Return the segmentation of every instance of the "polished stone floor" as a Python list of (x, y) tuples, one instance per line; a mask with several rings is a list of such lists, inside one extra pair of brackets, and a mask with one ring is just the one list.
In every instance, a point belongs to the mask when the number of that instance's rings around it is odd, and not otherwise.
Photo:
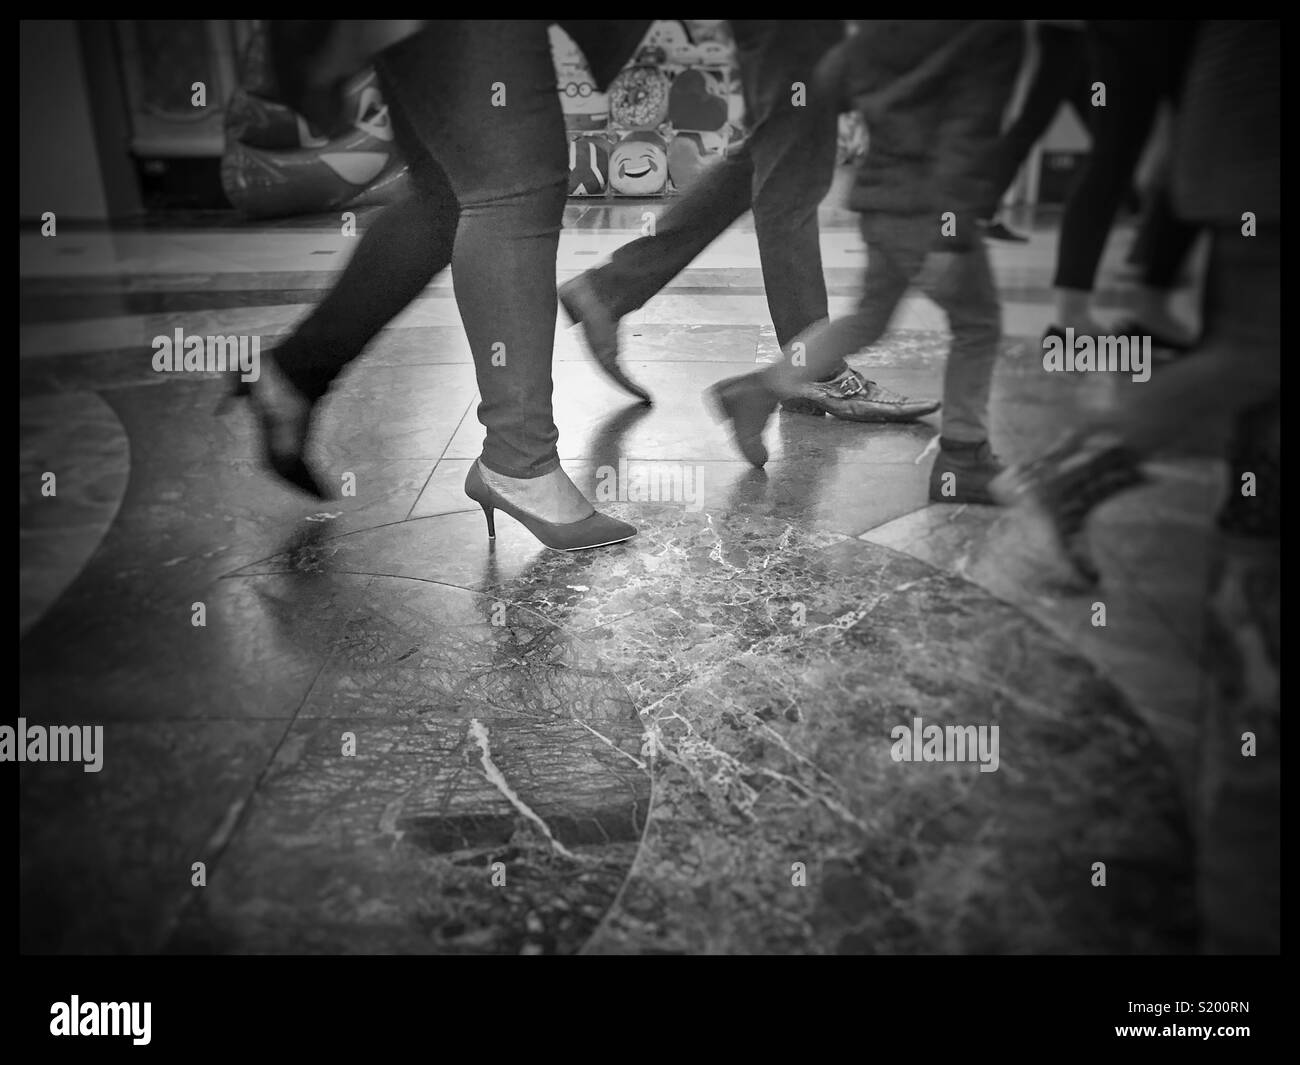
[[(769, 433), (773, 456), (765, 474), (749, 470), (705, 410), (701, 389), (775, 356), (751, 224), (745, 219), (625, 325), (626, 365), (660, 402), (633, 408), (595, 372), (563, 314), (556, 328), (555, 398), (564, 467), (594, 497), (611, 474), (679, 477), (664, 495), (625, 491), (605, 508), (642, 529), (627, 545), (571, 555), (549, 552), (506, 517), (493, 547), (460, 484), (481, 440), (474, 376), (447, 275), (437, 280), (354, 365), (320, 417), (314, 458), (333, 483), (355, 482), (355, 495), (315, 505), (261, 474), (248, 412), (212, 413), (225, 387), (218, 375), (154, 373), (150, 339), (170, 333), (283, 336), (329, 283), (351, 246), (331, 218), (253, 226), (210, 216), (20, 237), (21, 712), (29, 723), (104, 726), (104, 768), (29, 763), (21, 767), (22, 945), (33, 952), (770, 953), (1178, 953), (1198, 950), (1196, 811), (1206, 667), (1203, 613), (1222, 475), (1214, 439), (1161, 458), (1153, 485), (1104, 507), (1096, 531), (1106, 582), (1090, 596), (1067, 596), (1043, 580), (1043, 555), (1016, 516), (988, 508), (928, 506), (925, 480), (936, 424), (866, 426), (787, 413)], [(1006, 460), (1032, 455), (1081, 412), (1121, 401), (1125, 384), (1042, 374), (1035, 343), (1045, 323), (1056, 227), (1041, 221), (1028, 245), (992, 248), (1007, 332), (994, 390), (993, 443)], [(888, 388), (937, 395), (947, 342), (941, 312), (909, 297), (889, 338), (856, 362)], [(894, 761), (890, 730), (915, 722), (1000, 728), (997, 772), (968, 763)], [(570, 206), (558, 270), (567, 279), (636, 235), (649, 204)], [(822, 240), (833, 315), (853, 305), (866, 252), (849, 215), (827, 203)], [(1110, 246), (1099, 296), (1104, 312), (1123, 310), (1125, 228)], [(1231, 905), (1240, 884), (1229, 875), (1215, 889)]]

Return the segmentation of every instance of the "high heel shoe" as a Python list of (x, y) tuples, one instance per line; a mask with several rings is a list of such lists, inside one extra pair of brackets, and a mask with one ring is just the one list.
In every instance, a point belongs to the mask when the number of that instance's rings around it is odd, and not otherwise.
[(619, 364), (618, 320), (600, 298), (587, 277), (581, 275), (560, 286), (558, 292), (560, 302), (574, 323), (581, 324), (589, 347), (600, 368), (613, 382), (647, 406), (652, 406), (653, 400), (648, 391), (630, 379)]
[(262, 394), (268, 374), (276, 374), (275, 388), (298, 394), (287, 381), (281, 381), (282, 373), (269, 356), (262, 360), (262, 375), (257, 382), (263, 389), (254, 390), (254, 383), (236, 377), (231, 390), (218, 406), (216, 414), (225, 414), (237, 400), (244, 399), (250, 402), (257, 417), (262, 438), (263, 464), (282, 479), (296, 488), (318, 499), (327, 500), (332, 497), (308, 465), (304, 457), (305, 444), (315, 403), (302, 397), (306, 410), (295, 414), (279, 409)]
[(772, 414), (776, 409), (780, 398), (767, 387), (760, 372), (726, 379), (710, 387), (706, 392), (718, 419), (730, 425), (735, 443), (746, 459), (756, 468), (762, 469), (770, 456), (761, 436)]
[(464, 488), (467, 496), (481, 506), (487, 522), (489, 539), (496, 539), (494, 511), (499, 509), (517, 520), (542, 543), (549, 548), (564, 551), (578, 551), (623, 542), (638, 533), (636, 527), (596, 511), (577, 522), (555, 523), (546, 521), (523, 510), (503, 497), (485, 482), (475, 461), (467, 475)]

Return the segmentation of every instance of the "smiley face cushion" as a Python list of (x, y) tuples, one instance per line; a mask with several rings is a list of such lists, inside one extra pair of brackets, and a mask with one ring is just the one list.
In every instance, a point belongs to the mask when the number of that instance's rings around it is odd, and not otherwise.
[(654, 133), (639, 131), (629, 134), (615, 146), (610, 156), (610, 185), (617, 194), (629, 196), (648, 196), (660, 194), (666, 185), (668, 173), (666, 148), (663, 139)]
[(669, 118), (675, 130), (716, 132), (724, 127), (728, 118), (727, 86), (725, 79), (710, 71), (687, 69), (678, 74), (673, 82), (669, 99)]
[(608, 94), (611, 117), (615, 125), (633, 129), (651, 129), (664, 121), (668, 111), (669, 84), (666, 75), (655, 66), (641, 65), (626, 68), (613, 81)]

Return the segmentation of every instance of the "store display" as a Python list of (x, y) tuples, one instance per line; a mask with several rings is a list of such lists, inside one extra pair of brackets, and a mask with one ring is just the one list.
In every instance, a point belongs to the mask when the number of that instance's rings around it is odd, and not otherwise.
[[(551, 25), (550, 39), (564, 121), (570, 137), (568, 194), (575, 197), (632, 196), (656, 197), (681, 192), (738, 146), (745, 135), (743, 94), (728, 24), (720, 20), (661, 20), (652, 24), (635, 56), (615, 78), (608, 93), (599, 93), (585, 56), (560, 25)], [(222, 185), (231, 203), (251, 217), (270, 217), (391, 201), (405, 187), (406, 169), (395, 148), (386, 112), (373, 71), (360, 76), (348, 86), (355, 117), (351, 130), (329, 141), (292, 110), (277, 101), (261, 38), (255, 35), (245, 56), (240, 87), (231, 95), (225, 110), (226, 149), (222, 164)], [(864, 132), (852, 116), (841, 120), (840, 161), (852, 160), (866, 148)]]
[[(604, 101), (587, 91), (590, 76), (581, 52), (560, 26), (551, 27), (551, 45), (567, 128), (573, 133), (604, 133), (611, 148), (606, 192), (622, 196), (661, 196), (677, 192), (692, 183), (705, 168), (721, 159), (728, 145), (741, 137), (744, 109), (728, 25), (720, 20), (692, 22), (661, 20), (652, 24), (628, 65), (615, 78)], [(600, 161), (587, 146), (570, 144), (570, 195), (587, 196), (603, 194), (591, 171)], [(679, 140), (683, 133), (706, 134)], [(675, 167), (669, 158), (671, 144)]]

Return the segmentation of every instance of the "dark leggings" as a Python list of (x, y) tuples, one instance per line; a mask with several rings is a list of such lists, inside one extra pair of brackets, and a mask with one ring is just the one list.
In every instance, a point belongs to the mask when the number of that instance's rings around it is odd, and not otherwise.
[(487, 430), (481, 460), (494, 473), (524, 478), (540, 476), (558, 467), (557, 433), (552, 416), (552, 348), (556, 317), (555, 266), (567, 184), (564, 130), (545, 22), (464, 22), (441, 22), (384, 53), (377, 64), (397, 143), (411, 169), (412, 190), (407, 200), (384, 209), (367, 230), (332, 290), (274, 355), (294, 385), (313, 399), (323, 396), (348, 363), (447, 266), (453, 266), (456, 299), (474, 359), (481, 401), (477, 415)]
[[(1096, 271), (1112, 225), (1152, 128), (1162, 99), (1176, 101), (1194, 37), (1195, 22), (1089, 22), (1087, 33), (1093, 81), (1105, 85), (1106, 106), (1093, 108), (1093, 145), (1083, 172), (1069, 197), (1062, 223), (1054, 287), (1090, 291), (1094, 288)], [(1157, 203), (1159, 232), (1145, 282), (1157, 288), (1170, 288), (1181, 264), (1198, 231), (1175, 218), (1165, 205)]]

